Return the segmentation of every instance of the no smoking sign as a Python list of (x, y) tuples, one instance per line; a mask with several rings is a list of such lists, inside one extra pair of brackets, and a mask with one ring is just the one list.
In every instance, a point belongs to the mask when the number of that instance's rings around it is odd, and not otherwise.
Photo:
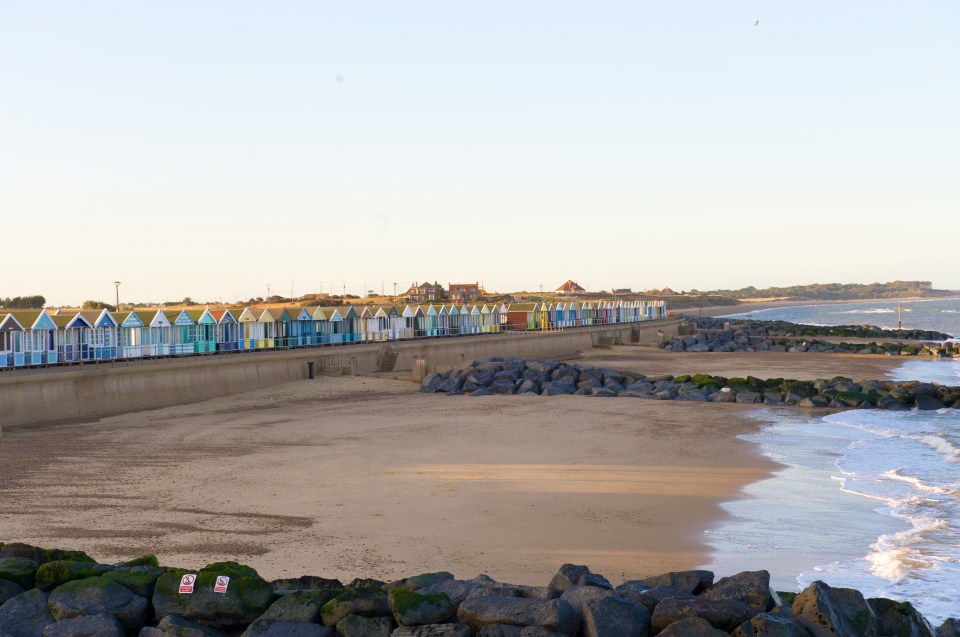
[(214, 592), (217, 593), (226, 593), (229, 583), (230, 578), (227, 576), (218, 576), (215, 583)]
[(196, 574), (184, 574), (181, 579), (179, 589), (179, 593), (184, 594), (190, 594), (194, 592), (194, 586), (196, 579)]

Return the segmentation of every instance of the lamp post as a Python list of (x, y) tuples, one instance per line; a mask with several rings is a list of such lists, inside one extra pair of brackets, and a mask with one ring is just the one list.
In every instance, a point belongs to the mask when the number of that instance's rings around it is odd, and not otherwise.
[(116, 294), (116, 300), (115, 311), (119, 311), (120, 310), (119, 299), (119, 286), (121, 285), (121, 281), (116, 281), (114, 282)]

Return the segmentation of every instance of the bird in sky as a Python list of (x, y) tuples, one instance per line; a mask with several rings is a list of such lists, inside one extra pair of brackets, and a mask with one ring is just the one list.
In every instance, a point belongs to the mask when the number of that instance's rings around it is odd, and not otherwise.
[(755, 27), (758, 26), (759, 22), (759, 20), (756, 20), (753, 26)]

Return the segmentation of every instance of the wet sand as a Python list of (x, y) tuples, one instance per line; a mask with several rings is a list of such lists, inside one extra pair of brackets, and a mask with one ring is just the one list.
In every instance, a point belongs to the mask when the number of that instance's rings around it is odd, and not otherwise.
[[(0, 440), (0, 540), (85, 550), (101, 561), (115, 561), (154, 551), (165, 564), (194, 567), (229, 558), (253, 565), (267, 578), (312, 574), (349, 580), (355, 577), (395, 578), (426, 571), (448, 570), (463, 578), (485, 572), (500, 580), (544, 585), (563, 562), (584, 563), (615, 581), (696, 566), (710, 561), (702, 533), (724, 515), (718, 503), (738, 497), (745, 485), (769, 475), (777, 467), (735, 436), (758, 428), (748, 406), (576, 397), (456, 397), (422, 395), (410, 382), (362, 377), (322, 378), (200, 403), (114, 417), (91, 423), (7, 429)], [(835, 356), (747, 354), (741, 355), (673, 354), (647, 348), (620, 347), (587, 352), (584, 360), (647, 373), (711, 373), (802, 378), (826, 370), (834, 377), (855, 361)]]

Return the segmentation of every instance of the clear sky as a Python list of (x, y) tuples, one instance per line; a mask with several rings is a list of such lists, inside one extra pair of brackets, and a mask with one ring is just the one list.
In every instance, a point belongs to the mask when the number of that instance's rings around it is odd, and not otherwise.
[(960, 210), (960, 2), (710, 0), (657, 2), (461, 1), (36, 1), (0, 1), (0, 297), (43, 293), (52, 305), (113, 298), (113, 280), (122, 280), (121, 301), (232, 300), (273, 293), (353, 292), (421, 281), (483, 281), (489, 290), (554, 289), (569, 277), (594, 290), (616, 287), (681, 289), (922, 279), (960, 290), (955, 229)]

